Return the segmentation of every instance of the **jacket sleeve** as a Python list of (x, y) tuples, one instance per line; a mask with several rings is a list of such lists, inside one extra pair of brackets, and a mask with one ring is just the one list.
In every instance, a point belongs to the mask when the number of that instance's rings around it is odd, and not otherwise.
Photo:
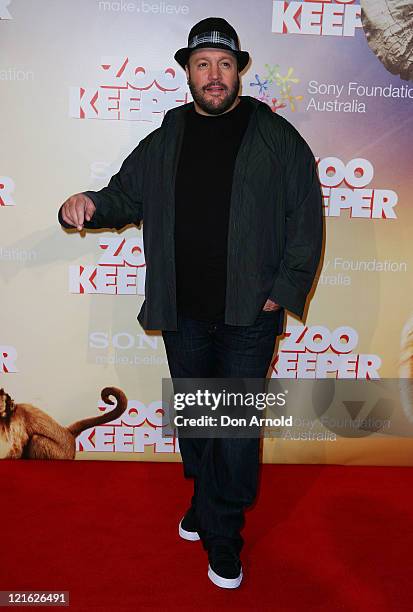
[(303, 313), (307, 296), (312, 286), (321, 256), (323, 233), (322, 195), (314, 157), (309, 146), (293, 127), (286, 135), (284, 158), (284, 204), (285, 208), (284, 237), (284, 246), (282, 258), (269, 298), (301, 318)]
[[(147, 139), (143, 139), (124, 161), (120, 169), (110, 180), (107, 186), (98, 191), (88, 191), (82, 192), (93, 200), (96, 210), (91, 220), (83, 222), (86, 229), (96, 229), (107, 228), (120, 229), (129, 224), (139, 225), (143, 217), (143, 203), (144, 152)], [(71, 225), (64, 222), (62, 218), (62, 208), (60, 208), (58, 216), (59, 222), (63, 227), (74, 229)]]

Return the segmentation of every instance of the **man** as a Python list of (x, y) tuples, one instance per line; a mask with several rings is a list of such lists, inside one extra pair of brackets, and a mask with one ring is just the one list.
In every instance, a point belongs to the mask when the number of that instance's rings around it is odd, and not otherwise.
[[(239, 75), (249, 62), (249, 53), (240, 50), (235, 28), (221, 18), (208, 18), (195, 25), (189, 33), (188, 46), (176, 52), (175, 58), (185, 70), (194, 102), (168, 111), (161, 126), (141, 141), (106, 187), (97, 192), (89, 191), (70, 197), (62, 206), (58, 219), (65, 227), (88, 228), (119, 228), (143, 220), (143, 237), (147, 265), (144, 303), (137, 318), (144, 329), (161, 329), (172, 378), (266, 378), (277, 336), (282, 333), (285, 308), (301, 318), (319, 261), (322, 241), (322, 202), (314, 157), (305, 141), (285, 119), (272, 113), (268, 106), (250, 97), (239, 97)], [(260, 440), (252, 438), (180, 439), (180, 444), (185, 476), (194, 478), (194, 494), (189, 508), (179, 525), (179, 535), (188, 540), (202, 540), (209, 557), (208, 576), (214, 584), (226, 588), (238, 588), (243, 576), (240, 558), (244, 509), (252, 503), (256, 495)]]

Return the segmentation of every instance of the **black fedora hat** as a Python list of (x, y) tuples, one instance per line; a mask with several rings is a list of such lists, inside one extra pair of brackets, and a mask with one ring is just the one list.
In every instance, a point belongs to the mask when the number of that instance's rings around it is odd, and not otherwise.
[(237, 59), (239, 73), (243, 70), (248, 63), (249, 59), (249, 52), (240, 51), (238, 37), (236, 31), (225, 19), (214, 17), (209, 17), (194, 25), (190, 31), (188, 38), (188, 46), (177, 51), (174, 56), (175, 60), (184, 68), (188, 62), (190, 54), (194, 51), (201, 48), (215, 48), (224, 49), (233, 52)]

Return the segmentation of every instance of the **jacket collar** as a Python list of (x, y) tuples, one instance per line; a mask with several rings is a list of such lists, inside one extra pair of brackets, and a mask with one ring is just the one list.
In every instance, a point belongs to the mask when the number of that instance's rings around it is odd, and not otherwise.
[[(164, 119), (162, 123), (162, 127), (166, 127), (171, 121), (174, 122), (176, 121), (176, 126), (178, 127), (185, 117), (186, 113), (194, 107), (194, 102), (190, 102), (185, 104), (175, 107), (169, 110), (165, 115)], [(254, 111), (256, 111), (260, 108), (265, 108), (266, 110), (271, 112), (268, 105), (250, 96), (240, 96), (240, 98), (247, 101), (254, 106)]]
[[(162, 129), (165, 135), (164, 143), (163, 166), (164, 176), (171, 177), (168, 182), (166, 207), (171, 215), (174, 204), (175, 192), (175, 182), (177, 170), (184, 133), (186, 113), (193, 108), (194, 103), (192, 102), (171, 109), (167, 112), (162, 123)], [(268, 105), (257, 100), (249, 96), (241, 96), (254, 106), (243, 140), (244, 144), (251, 143), (253, 134), (257, 125), (257, 111), (272, 113)], [(241, 171), (238, 180), (242, 177), (245, 172), (247, 165), (249, 153), (249, 144), (245, 147), (241, 147), (237, 157), (236, 170)]]

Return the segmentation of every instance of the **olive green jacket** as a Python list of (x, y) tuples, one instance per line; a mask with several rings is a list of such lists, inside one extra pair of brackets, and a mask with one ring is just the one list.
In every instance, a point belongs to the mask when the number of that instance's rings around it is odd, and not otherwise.
[[(268, 297), (299, 317), (303, 315), (307, 296), (312, 286), (321, 255), (323, 227), (322, 198), (314, 157), (307, 143), (287, 120), (271, 111), (269, 107), (253, 98), (245, 97), (254, 107), (236, 159), (231, 197), (228, 236), (225, 323), (238, 326), (252, 325)], [(144, 329), (177, 330), (174, 228), (175, 200), (174, 185), (185, 122), (185, 115), (193, 102), (168, 111), (160, 127), (144, 138), (125, 160), (120, 169), (102, 190), (83, 192), (95, 202), (96, 211), (91, 221), (84, 224), (86, 228), (120, 228), (132, 223), (139, 225), (143, 219), (143, 235), (146, 264), (145, 300), (137, 317)]]

